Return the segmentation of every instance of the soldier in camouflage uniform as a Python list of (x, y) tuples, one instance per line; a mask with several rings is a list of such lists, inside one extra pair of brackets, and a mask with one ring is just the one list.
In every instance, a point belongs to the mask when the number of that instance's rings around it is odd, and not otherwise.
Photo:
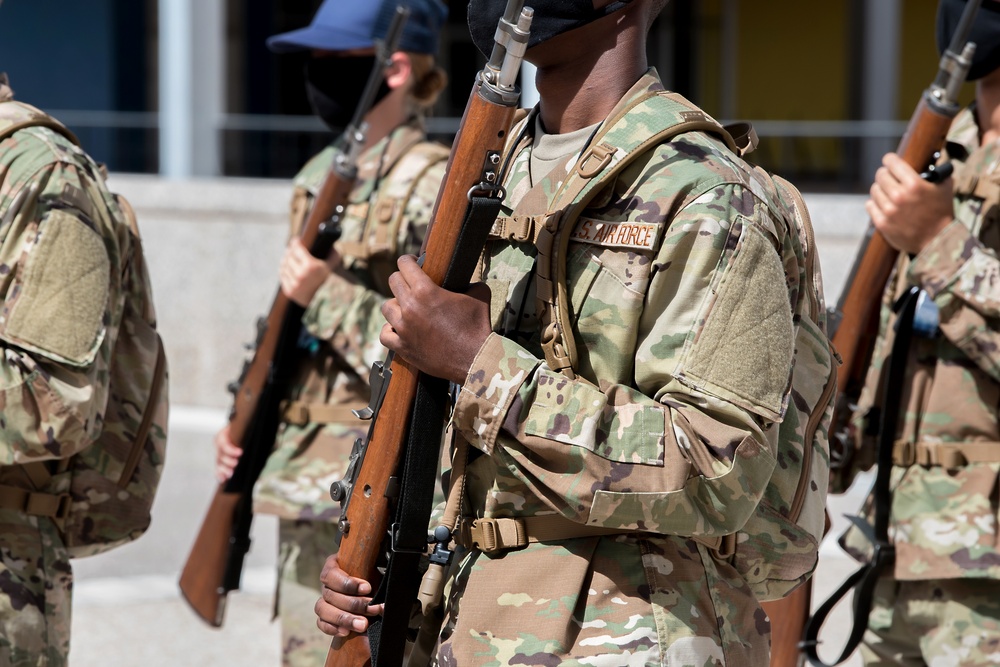
[[(61, 462), (92, 444), (99, 437), (108, 396), (109, 368), (125, 301), (121, 280), (125, 259), (131, 252), (127, 223), (107, 190), (100, 168), (65, 135), (65, 129), (33, 107), (15, 102), (5, 75), (0, 74), (0, 135), (34, 116), (48, 126), (25, 127), (0, 142), (0, 290), (4, 303), (0, 316), (0, 621), (0, 664), (9, 667), (59, 667), (66, 664), (69, 651), (72, 571), (60, 528), (66, 505), (45, 507), (44, 497), (66, 496), (70, 481)], [(53, 475), (41, 488), (29, 476), (34, 469), (20, 464), (45, 461)]]
[[(913, 336), (899, 415), (884, 415), (896, 427), (889, 536), (896, 548), (895, 568), (879, 582), (862, 649), (866, 664), (971, 666), (1000, 664), (1000, 564), (997, 487), (1000, 476), (1000, 282), (1000, 30), (1000, 3), (987, 0), (980, 9), (971, 39), (978, 47), (969, 79), (977, 79), (975, 103), (953, 120), (945, 156), (956, 167), (955, 177), (937, 186), (924, 181), (896, 154), (887, 154), (872, 186), (867, 209), (875, 226), (902, 255), (884, 295), (880, 335), (853, 426), (858, 434), (854, 471), (874, 464), (884, 388), (897, 317), (891, 305), (910, 285), (923, 289), (938, 326)], [(965, 6), (964, 0), (943, 0), (938, 15), (939, 48), (945, 48)], [(844, 546), (858, 558), (867, 558), (867, 543), (854, 529), (845, 536)]]
[[(278, 53), (312, 50), (306, 67), (308, 91), (315, 110), (331, 129), (343, 129), (350, 121), (374, 62), (374, 40), (384, 35), (397, 4), (408, 4), (411, 12), (377, 103), (365, 119), (370, 125), (368, 144), (359, 160), (357, 182), (350, 195), (341, 238), (327, 262), (312, 257), (297, 236), (331, 167), (334, 149), (329, 147), (309, 161), (295, 178), (291, 214), (291, 239), (280, 268), (281, 289), (291, 300), (306, 308), (301, 344), (309, 351), (287, 398), (277, 440), (254, 491), (254, 512), (279, 516), (279, 580), (274, 612), (281, 618), (283, 665), (322, 666), (329, 648), (329, 639), (317, 630), (313, 608), (319, 593), (319, 573), (325, 557), (334, 549), (339, 506), (329, 496), (330, 484), (343, 476), (353, 443), (368, 427), (350, 412), (368, 405), (370, 364), (386, 355), (377, 337), (384, 321), (378, 309), (389, 293), (386, 281), (399, 254), (419, 251), (445, 167), (448, 149), (426, 140), (422, 118), (445, 85), (445, 73), (434, 65), (439, 30), (448, 12), (440, 0), (422, 0), (351, 3), (327, 0), (308, 27), (269, 38), (268, 46)], [(229, 477), (240, 452), (222, 431), (217, 438), (220, 481)]]
[[(543, 1), (533, 2), (535, 21), (526, 59), (537, 65), (541, 106), (511, 133), (504, 209), (482, 259), (480, 272), (491, 298), (447, 292), (432, 285), (410, 256), (401, 258), (390, 282), (395, 298), (384, 305), (383, 342), (425, 372), (449, 379), (460, 387), (452, 425), (466, 443), (464, 494), (444, 624), (434, 662), (439, 665), (767, 665), (769, 622), (740, 572), (703, 542), (736, 531), (754, 511), (775, 466), (775, 437), (788, 393), (793, 341), (791, 308), (803, 256), (787, 232), (769, 192), (717, 137), (694, 131), (649, 148), (591, 201), (569, 232), (565, 274), (578, 360), (575, 377), (554, 371), (544, 350), (541, 272), (534, 269), (566, 175), (637, 148), (660, 123), (638, 100), (664, 86), (644, 59), (646, 33), (665, 0), (584, 1), (571, 10)], [(366, 629), (370, 585), (345, 574), (331, 556), (324, 571), (325, 597), (316, 605), (321, 627), (331, 635)], [(473, 36), (485, 51), (504, 3), (472, 0), (469, 15)], [(496, 529), (502, 549), (486, 548), (488, 528)], [(448, 339), (447, 356), (422, 341)]]

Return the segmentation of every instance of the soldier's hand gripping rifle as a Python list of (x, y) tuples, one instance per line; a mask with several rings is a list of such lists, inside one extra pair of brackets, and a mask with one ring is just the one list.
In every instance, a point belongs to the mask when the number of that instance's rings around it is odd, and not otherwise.
[[(397, 562), (412, 563), (426, 550), (431, 498), (427, 497), (426, 507), (401, 517), (395, 512), (408, 513), (415, 504), (406, 490), (418, 461), (436, 463), (446, 405), (447, 383), (420, 373), (403, 358), (390, 355), (385, 364), (376, 364), (372, 372), (372, 399), (363, 416), (373, 419), (366, 440), (357, 442), (345, 479), (335, 484), (331, 495), (343, 503), (338, 564), (347, 574), (370, 581), (377, 590), (375, 599), (386, 599), (383, 619), (373, 619), (368, 634), (334, 638), (325, 667), (360, 667), (367, 664), (399, 664), (401, 653), (399, 619), (404, 626), (419, 585), (419, 574), (397, 574)], [(518, 91), (515, 85), (526, 46), (533, 10), (523, 7), (525, 0), (509, 0), (500, 24), (492, 57), (475, 82), (447, 165), (446, 176), (439, 192), (424, 248), (423, 271), (437, 284), (451, 290), (465, 290), (505, 194), (499, 184), (501, 155), (517, 104)], [(384, 578), (378, 566), (387, 562)]]
[[(848, 423), (857, 406), (877, 337), (883, 293), (899, 254), (870, 224), (835, 310), (830, 313), (829, 326), (834, 345), (844, 361), (838, 373), (838, 395), (830, 431), (831, 465), (834, 474), (852, 464), (853, 445)], [(949, 47), (941, 59), (938, 73), (934, 81), (923, 93), (896, 152), (910, 167), (931, 181), (944, 180), (949, 170), (935, 171), (934, 166), (945, 145), (948, 132), (954, 118), (960, 110), (957, 98), (968, 73), (975, 47), (968, 39), (977, 12), (982, 0), (969, 0)], [(854, 628), (840, 657), (830, 665), (838, 664), (848, 658), (861, 640), (867, 621), (872, 589), (882, 567), (891, 566), (887, 559), (877, 558), (849, 578), (810, 618), (808, 589), (796, 599), (802, 608), (794, 609), (789, 603), (775, 622), (796, 627), (799, 631), (787, 633), (788, 643), (805, 634), (801, 647), (810, 663), (819, 666), (827, 665), (816, 654), (817, 635), (828, 613), (842, 596), (857, 584), (858, 589), (854, 597)], [(791, 667), (798, 664), (798, 651), (787, 645), (772, 648), (772, 667)], [(780, 663), (774, 660), (777, 655), (787, 656)]]
[[(252, 519), (252, 490), (273, 447), (280, 421), (280, 402), (288, 396), (289, 384), (300, 360), (298, 341), (304, 309), (293, 302), (279, 289), (267, 316), (258, 320), (258, 336), (253, 357), (244, 367), (239, 379), (230, 386), (235, 398), (229, 418), (229, 437), (243, 452), (231, 478), (216, 490), (180, 577), (180, 587), (184, 597), (199, 616), (213, 626), (222, 626), (227, 592), (239, 589), (244, 559), (250, 545), (249, 535)], [(371, 107), (396, 47), (409, 11), (399, 7), (385, 38), (379, 46), (378, 56), (351, 123), (336, 144), (333, 162), (301, 231), (301, 241), (314, 257), (326, 259), (340, 234), (340, 221), (357, 176), (357, 160), (366, 143), (368, 128), (364, 119)]]
[[(870, 223), (835, 310), (830, 313), (829, 327), (834, 343), (843, 361), (838, 378), (838, 399), (832, 427), (831, 450), (836, 446), (837, 455), (844, 453), (845, 458), (831, 464), (847, 464), (851, 448), (847, 423), (860, 395), (878, 331), (879, 317), (883, 291), (899, 254)], [(957, 99), (968, 72), (976, 46), (967, 40), (981, 0), (970, 0), (950, 45), (940, 61), (939, 71), (933, 83), (923, 93), (896, 152), (913, 169), (934, 180), (934, 163), (945, 146), (947, 134), (954, 118), (960, 110)]]

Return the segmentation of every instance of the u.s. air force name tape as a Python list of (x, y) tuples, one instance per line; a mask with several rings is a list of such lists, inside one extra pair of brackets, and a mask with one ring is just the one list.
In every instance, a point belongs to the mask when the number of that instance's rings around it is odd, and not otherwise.
[(579, 242), (610, 247), (644, 250), (654, 249), (660, 226), (654, 223), (628, 222), (617, 222), (603, 221), (591, 218), (580, 217), (571, 235), (571, 240)]

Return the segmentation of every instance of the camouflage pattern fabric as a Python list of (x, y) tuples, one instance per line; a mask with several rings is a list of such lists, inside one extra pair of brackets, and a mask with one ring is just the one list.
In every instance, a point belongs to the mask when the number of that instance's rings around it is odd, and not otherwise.
[[(859, 437), (856, 469), (872, 466), (877, 430), (870, 421), (869, 408), (880, 403), (884, 362), (893, 341), (894, 316), (889, 305), (909, 285), (922, 286), (940, 310), (940, 328), (934, 338), (915, 337), (909, 359), (908, 383), (903, 390), (904, 413), (899, 419), (896, 436), (899, 443), (933, 446), (942, 443), (976, 443), (994, 455), (985, 461), (949, 468), (938, 465), (893, 466), (890, 535), (896, 546), (895, 578), (902, 580), (965, 578), (1000, 579), (1000, 555), (998, 548), (996, 483), (1000, 472), (1000, 424), (996, 408), (1000, 401), (1000, 348), (997, 344), (1000, 301), (996, 278), (999, 271), (1000, 230), (996, 203), (989, 207), (978, 196), (956, 195), (955, 220), (912, 260), (902, 257), (884, 297), (880, 337), (854, 422)], [(949, 157), (957, 164), (957, 179), (970, 168), (984, 181), (1000, 179), (1000, 144), (980, 148), (974, 115), (967, 109), (954, 122), (948, 139), (964, 149), (954, 149)], [(849, 532), (844, 541), (849, 551), (863, 559), (867, 552), (859, 536)]]
[(9, 510), (0, 510), (0, 548), (0, 665), (7, 667), (59, 667), (67, 664), (70, 637), (72, 573), (58, 530), (52, 520), (29, 516)]
[[(369, 397), (368, 377), (372, 362), (383, 360), (387, 352), (377, 339), (384, 321), (380, 308), (389, 293), (385, 265), (394, 267), (397, 255), (418, 253), (432, 213), (448, 155), (446, 147), (427, 142), (419, 125), (403, 125), (360, 156), (358, 179), (350, 195), (337, 248), (349, 270), (346, 278), (335, 274), (322, 285), (305, 312), (301, 342), (309, 356), (298, 371), (289, 400), (357, 409), (367, 404)], [(351, 417), (344, 423), (285, 422), (280, 426), (274, 449), (254, 489), (254, 512), (280, 516), (278, 589), (276, 593), (276, 611), (281, 620), (283, 664), (289, 667), (317, 667), (324, 664), (331, 640), (317, 629), (313, 607), (320, 594), (319, 575), (325, 558), (336, 551), (335, 532), (341, 506), (330, 498), (330, 485), (344, 476), (353, 443), (367, 434), (368, 423)], [(314, 157), (296, 176), (291, 215), (291, 234), (298, 233), (333, 162), (332, 147)], [(392, 242), (383, 236), (396, 223)]]
[[(70, 141), (51, 129), (38, 127), (21, 130), (0, 144), (0, 297), (5, 302), (0, 315), (0, 413), (0, 484), (26, 487), (18, 463), (66, 458), (88, 447), (100, 433), (108, 394), (109, 366), (124, 299), (119, 281), (122, 258), (127, 252), (127, 230), (114, 227), (112, 219), (92, 213), (103, 210), (105, 202), (87, 199), (93, 193), (105, 192), (97, 166)], [(0, 664), (48, 667), (65, 665), (69, 646), (71, 570), (65, 544), (52, 520), (0, 509)], [(26, 276), (37, 276), (41, 260), (57, 277), (47, 276), (42, 282), (49, 287), (59, 283), (60, 272), (80, 272), (92, 285), (100, 275), (100, 309), (82, 303), (81, 317), (47, 318), (48, 331), (29, 322), (33, 311), (41, 318), (43, 309), (27, 311), (28, 321), (21, 318), (16, 330), (22, 334), (20, 346), (10, 343), (11, 317), (19, 295), (33, 293), (21, 280)], [(58, 494), (66, 492), (70, 479), (64, 474), (54, 476), (44, 492)], [(0, 104), (13, 98), (5, 77), (0, 76)], [(84, 241), (80, 243), (57, 243), (59, 236)]]
[[(738, 530), (754, 512), (775, 466), (776, 427), (787, 398), (793, 335), (790, 304), (801, 269), (783, 225), (775, 222), (777, 206), (717, 138), (688, 132), (629, 165), (579, 219), (643, 229), (643, 244), (616, 233), (571, 242), (565, 266), (580, 368), (576, 380), (550, 370), (543, 360), (533, 284), (535, 249), (531, 243), (496, 239), (487, 244), (482, 275), (493, 291), (494, 333), (484, 344), (459, 394), (453, 426), (481, 455), (471, 457), (466, 476), (465, 516), (506, 517), (558, 514), (584, 525), (635, 531), (630, 534), (541, 542), (501, 554), (467, 553), (453, 565), (446, 621), (436, 659), (437, 665), (762, 665), (768, 662), (769, 622), (737, 569), (692, 538), (722, 536)], [(556, 171), (533, 183), (529, 171), (529, 148), (518, 149), (505, 180), (507, 215), (544, 216), (565, 172)], [(604, 139), (617, 146), (657, 121), (632, 110)], [(612, 118), (647, 90), (663, 90), (652, 69), (622, 99)], [(724, 366), (707, 363), (701, 344), (708, 337), (720, 357), (737, 360)], [(745, 296), (732, 307), (717, 307), (733, 289)], [(719, 335), (733, 322), (754, 337)]]
[[(370, 262), (342, 251), (346, 265), (352, 268), (347, 279), (335, 274), (317, 291), (302, 320), (308, 333), (301, 342), (309, 350), (309, 358), (300, 368), (289, 399), (311, 404), (324, 404), (352, 408), (367, 405), (369, 396), (368, 377), (372, 362), (384, 359), (386, 352), (377, 339), (384, 321), (380, 309), (390, 290), (368, 270)], [(280, 426), (276, 445), (254, 490), (255, 512), (290, 519), (336, 522), (340, 506), (329, 497), (330, 484), (343, 476), (353, 442), (367, 432), (368, 423), (352, 418), (346, 423), (285, 423)], [(387, 192), (399, 192), (399, 183), (412, 181), (415, 174), (421, 175), (404, 206), (401, 222), (397, 231), (394, 256), (419, 252), (446, 165), (442, 160), (427, 169), (428, 160), (447, 156), (446, 148), (422, 141), (423, 132), (416, 126), (403, 126), (360, 156), (358, 181), (350, 197), (338, 250), (353, 245), (364, 246), (364, 237)], [(295, 179), (296, 192), (292, 206), (292, 230), (295, 234), (328, 172), (334, 152), (329, 148), (310, 161)]]
[(866, 665), (884, 667), (899, 665), (910, 667), (982, 667), (1000, 664), (1000, 582), (964, 580), (897, 581), (885, 577), (876, 587), (873, 608), (861, 653)]
[(314, 606), (318, 597), (318, 582), (325, 559), (337, 550), (336, 535), (336, 525), (311, 521), (293, 521), (279, 519), (279, 574), (275, 608), (276, 613), (281, 620), (281, 643), (282, 665), (286, 667), (323, 666), (330, 648), (331, 639), (317, 628)]

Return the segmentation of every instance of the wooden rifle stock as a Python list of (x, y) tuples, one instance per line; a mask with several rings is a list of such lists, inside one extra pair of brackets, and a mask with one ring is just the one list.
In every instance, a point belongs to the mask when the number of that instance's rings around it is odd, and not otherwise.
[[(287, 395), (287, 381), (295, 363), (294, 348), (300, 327), (303, 309), (289, 300), (279, 289), (266, 318), (260, 326), (260, 334), (253, 357), (245, 369), (234, 391), (234, 400), (228, 423), (230, 439), (245, 451), (232, 478), (217, 488), (181, 573), (179, 583), (182, 594), (196, 613), (206, 622), (215, 627), (222, 626), (227, 592), (238, 588), (243, 559), (249, 547), (249, 529), (252, 486), (273, 446), (280, 417), (278, 402)], [(336, 234), (336, 221), (355, 180), (331, 170), (318, 195), (302, 232), (301, 240), (314, 256), (326, 258)]]
[(803, 635), (804, 627), (809, 614), (811, 601), (811, 585), (807, 582), (782, 599), (762, 603), (762, 608), (771, 620), (771, 644), (770, 667), (797, 667), (800, 663), (800, 650), (798, 644)]
[[(499, 185), (501, 156), (519, 98), (514, 84), (527, 43), (533, 11), (523, 7), (525, 0), (508, 0), (504, 16), (499, 23), (493, 55), (475, 82), (446, 166), (446, 174), (436, 201), (424, 247), (423, 271), (439, 287), (455, 279), (451, 272), (455, 252), (467, 252), (468, 241), (462, 237), (474, 197), (490, 196), (502, 200), (504, 193)], [(380, 579), (378, 565), (394, 513), (390, 478), (397, 474), (406, 450), (412, 411), (420, 380), (419, 371), (399, 356), (393, 356), (383, 392), (378, 398), (373, 386), (371, 428), (349, 476), (341, 521), (338, 566), (349, 575), (369, 581), (375, 590)], [(367, 635), (352, 633), (346, 637), (334, 637), (324, 667), (363, 667), (372, 663)]]
[[(279, 288), (266, 320), (258, 324), (259, 333), (254, 355), (233, 387), (234, 401), (229, 419), (229, 439), (244, 450), (231, 478), (217, 488), (181, 574), (179, 584), (183, 595), (197, 614), (211, 626), (222, 626), (227, 592), (239, 588), (244, 558), (249, 548), (249, 536), (252, 517), (252, 489), (272, 450), (281, 418), (279, 402), (287, 397), (292, 376), (299, 364), (298, 341), (304, 309), (290, 300)], [(357, 160), (367, 140), (367, 125), (364, 118), (373, 105), (391, 56), (396, 49), (410, 10), (398, 6), (352, 120), (336, 148), (332, 164), (300, 233), (301, 241), (314, 257), (326, 259), (340, 234), (340, 220), (357, 176)]]
[[(833, 423), (842, 425), (837, 430), (840, 436), (845, 435), (842, 423), (851, 416), (846, 413), (860, 394), (878, 330), (882, 295), (899, 253), (869, 224), (862, 245), (847, 283), (842, 290), (835, 317), (839, 319), (832, 340), (843, 361), (838, 377), (838, 401)], [(915, 171), (923, 172), (930, 166), (945, 144), (947, 133), (957, 109), (947, 111), (932, 107), (925, 93), (896, 152)], [(847, 441), (841, 441), (838, 445), (847, 446)]]
[[(861, 393), (878, 334), (883, 293), (897, 260), (899, 254), (870, 223), (835, 309), (830, 313), (829, 324), (833, 344), (842, 360), (837, 379), (837, 394), (830, 429), (831, 467), (851, 466), (852, 447), (848, 424)], [(934, 164), (944, 147), (949, 129), (958, 112), (957, 93), (965, 79), (972, 53), (967, 43), (967, 35), (980, 0), (973, 0), (942, 60), (937, 78), (923, 93), (895, 153), (918, 173), (924, 173)], [(770, 667), (798, 667), (802, 657), (800, 645), (810, 614), (812, 580), (808, 581), (786, 598), (764, 604), (764, 610), (771, 619), (773, 628)]]
[[(379, 573), (376, 567), (392, 516), (392, 501), (386, 497), (386, 490), (402, 459), (407, 440), (410, 416), (418, 379), (418, 370), (396, 355), (391, 362), (389, 383), (375, 421), (343, 516), (338, 561), (341, 569), (352, 576), (364, 579), (377, 586)], [(447, 165), (445, 181), (439, 193), (427, 239), (423, 270), (438, 285), (442, 284), (456, 246), (468, 204), (469, 190), (481, 185), (484, 161), (488, 152), (501, 153), (516, 108), (485, 99), (478, 82), (470, 98)], [(334, 638), (325, 667), (363, 666), (369, 663), (370, 653), (366, 635), (351, 634), (347, 638)]]

